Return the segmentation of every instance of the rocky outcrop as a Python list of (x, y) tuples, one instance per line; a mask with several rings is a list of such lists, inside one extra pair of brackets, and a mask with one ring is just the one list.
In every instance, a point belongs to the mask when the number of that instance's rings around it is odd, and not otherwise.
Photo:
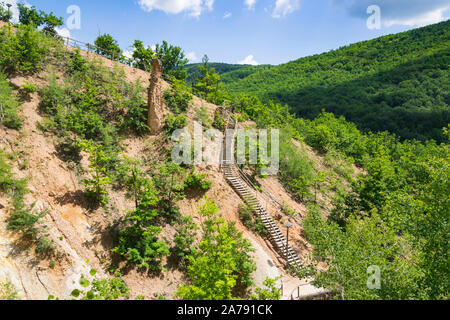
[(165, 112), (164, 110), (162, 88), (162, 65), (160, 59), (153, 59), (151, 65), (152, 63), (152, 72), (150, 80), (150, 85), (148, 91), (148, 125), (150, 129), (150, 133), (153, 135), (157, 135), (162, 129), (164, 125)]

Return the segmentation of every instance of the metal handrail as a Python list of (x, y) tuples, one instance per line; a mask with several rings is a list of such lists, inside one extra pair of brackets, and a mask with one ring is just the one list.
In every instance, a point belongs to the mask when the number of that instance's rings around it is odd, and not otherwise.
[[(91, 51), (94, 53), (96, 53), (102, 56), (105, 56), (100, 54), (100, 52), (104, 52), (111, 55), (111, 60), (120, 62), (121, 58), (126, 58), (123, 54), (119, 55), (116, 52), (104, 49), (89, 43), (86, 43), (72, 38), (59, 35), (55, 36), (44, 31), (41, 31), (48, 36), (58, 38), (62, 40), (65, 44), (66, 45), (73, 48), (85, 48), (88, 50), (83, 50), (88, 52), (88, 55)], [(105, 57), (108, 58), (110, 57)]]

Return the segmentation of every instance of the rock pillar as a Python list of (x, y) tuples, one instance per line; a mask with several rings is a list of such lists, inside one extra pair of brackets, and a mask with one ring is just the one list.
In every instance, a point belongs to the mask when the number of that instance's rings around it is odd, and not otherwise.
[(153, 59), (151, 63), (152, 65), (152, 72), (150, 80), (150, 86), (148, 90), (148, 125), (150, 129), (150, 133), (154, 135), (158, 134), (162, 129), (164, 125), (164, 110), (162, 88), (162, 62), (158, 59)]

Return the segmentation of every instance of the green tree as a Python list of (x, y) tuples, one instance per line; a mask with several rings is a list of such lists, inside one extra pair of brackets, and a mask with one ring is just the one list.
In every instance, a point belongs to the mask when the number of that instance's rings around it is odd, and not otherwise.
[(97, 53), (108, 58), (113, 60), (118, 59), (119, 59), (122, 54), (122, 51), (119, 46), (116, 40), (109, 34), (105, 34), (98, 36), (96, 40), (95, 41), (95, 45), (97, 48)]
[(56, 28), (61, 26), (64, 25), (64, 21), (62, 17), (56, 17), (52, 12), (48, 14), (44, 13), (43, 14), (43, 22), (45, 25), (43, 29), (43, 30), (46, 34), (50, 36), (55, 37), (57, 34)]
[(106, 186), (111, 183), (111, 178), (107, 170), (106, 165), (110, 158), (105, 155), (102, 145), (96, 145), (91, 141), (82, 140), (79, 144), (80, 148), (89, 154), (89, 173), (93, 175), (91, 179), (85, 179), (83, 182), (86, 187), (87, 195), (97, 203), (104, 205), (106, 204), (108, 200)]
[(144, 47), (143, 42), (139, 40), (135, 40), (135, 41), (132, 47), (134, 49), (132, 57), (133, 63), (132, 61), (133, 67), (138, 68), (145, 71), (150, 72), (152, 71), (151, 63), (152, 59), (156, 58), (156, 55), (152, 48), (149, 46), (146, 48)]
[(188, 59), (186, 59), (183, 51), (180, 47), (176, 46), (170, 45), (165, 41), (163, 41), (162, 44), (156, 44), (155, 50), (155, 54), (157, 58), (161, 60), (164, 74), (170, 78), (174, 78), (181, 81), (185, 81), (187, 76), (187, 70), (183, 67), (188, 63)]
[(112, 250), (125, 257), (129, 263), (137, 264), (140, 269), (149, 269), (153, 271), (159, 270), (161, 263), (161, 258), (170, 254), (167, 244), (163, 241), (158, 240), (158, 236), (163, 230), (155, 225), (159, 214), (157, 209), (159, 202), (157, 195), (151, 180), (145, 179), (142, 184), (137, 209), (128, 213), (123, 222), (124, 226), (120, 232), (118, 245)]
[(200, 92), (205, 100), (213, 102), (217, 104), (217, 100), (219, 96), (219, 90), (221, 86), (220, 78), (219, 74), (216, 73), (214, 69), (209, 67), (209, 59), (206, 54), (203, 58), (203, 64), (198, 66), (199, 72), (195, 80), (194, 88)]
[(251, 300), (280, 300), (281, 298), (281, 289), (277, 287), (276, 282), (280, 279), (278, 278), (274, 279), (266, 278), (267, 279), (263, 282), (264, 288), (256, 288), (255, 290), (255, 294), (250, 296)]
[(207, 218), (203, 226), (203, 238), (198, 249), (192, 255), (187, 257), (189, 261), (188, 268), (188, 274), (191, 281), (191, 285), (183, 285), (178, 288), (177, 296), (186, 300), (230, 300), (246, 294), (238, 290), (241, 287), (246, 288), (252, 284), (251, 275), (256, 267), (249, 254), (253, 250), (249, 242), (241, 236), (243, 234), (238, 232), (232, 223), (227, 223), (218, 213), (218, 208), (213, 201), (206, 199), (205, 203), (200, 209), (200, 213)]
[(195, 251), (194, 243), (197, 232), (196, 231), (198, 228), (192, 217), (187, 217), (181, 216), (177, 219), (176, 230), (177, 232), (174, 238), (174, 242), (175, 244), (172, 250), (176, 256), (180, 259), (182, 264), (181, 267), (185, 268), (188, 261), (188, 257), (194, 253)]
[(38, 12), (34, 6), (30, 7), (28, 7), (25, 5), (21, 3), (17, 3), (17, 4), (19, 11), (19, 22), (24, 25), (32, 26), (32, 27), (36, 28), (42, 25), (45, 21), (45, 17), (42, 13), (42, 11)]
[(8, 76), (17, 71), (24, 72), (31, 72), (41, 69), (40, 63), (45, 49), (41, 44), (39, 35), (32, 26), (26, 25), (22, 25), (14, 33), (11, 26), (6, 26), (0, 29), (0, 71)]

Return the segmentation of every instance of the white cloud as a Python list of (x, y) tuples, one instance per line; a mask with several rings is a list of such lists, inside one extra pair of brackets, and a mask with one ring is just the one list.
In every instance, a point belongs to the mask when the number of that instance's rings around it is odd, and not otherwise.
[(190, 16), (197, 17), (201, 15), (204, 10), (213, 10), (214, 0), (139, 0), (139, 4), (143, 10), (149, 12), (153, 10), (160, 10), (172, 14), (178, 14), (185, 11), (189, 13)]
[(197, 57), (195, 52), (190, 52), (186, 54), (186, 58), (190, 61), (188, 62), (194, 62), (198, 61), (198, 57)]
[(259, 63), (258, 62), (254, 60), (254, 56), (252, 55), (247, 56), (244, 60), (238, 62), (238, 64), (245, 65), (259, 65)]
[(55, 28), (56, 31), (59, 36), (67, 38), (71, 38), (71, 34), (70, 30), (69, 30), (66, 28)]
[(272, 14), (273, 19), (274, 18), (282, 18), (280, 17), (285, 16), (288, 14), (292, 13), (297, 10), (300, 9), (300, 0), (276, 0), (275, 8)]
[(403, 25), (413, 27), (422, 27), (428, 25), (437, 23), (446, 20), (444, 16), (445, 11), (450, 8), (450, 6), (432, 11), (408, 18), (392, 19), (384, 19), (384, 26), (389, 27), (395, 25)]
[(134, 50), (126, 50), (123, 52), (123, 56), (129, 59), (131, 59), (133, 56)]
[(228, 12), (226, 12), (223, 17), (223, 19), (227, 19), (231, 17), (232, 15), (232, 13)]
[(245, 5), (247, 6), (248, 10), (250, 10), (254, 9), (256, 2), (256, 0), (245, 0)]

